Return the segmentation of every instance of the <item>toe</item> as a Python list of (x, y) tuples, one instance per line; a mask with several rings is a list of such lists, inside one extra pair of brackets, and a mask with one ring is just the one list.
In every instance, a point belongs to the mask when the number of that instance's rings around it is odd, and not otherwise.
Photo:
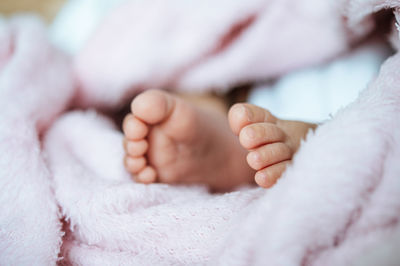
[(259, 171), (255, 174), (255, 182), (260, 186), (265, 188), (269, 188), (273, 186), (281, 176), (285, 170), (290, 161), (283, 161), (281, 162), (273, 165), (269, 167), (263, 169)]
[(244, 127), (250, 124), (255, 123), (265, 122), (276, 123), (277, 118), (272, 115), (269, 111), (260, 107), (250, 104), (244, 103), (236, 104), (230, 108), (228, 116), (230, 126), (233, 132), (237, 135), (239, 135), (240, 130)]
[(134, 115), (141, 120), (149, 124), (156, 124), (161, 122), (167, 118), (171, 114), (174, 104), (174, 98), (170, 95), (165, 92), (158, 90), (149, 90), (144, 92), (139, 95), (132, 101), (131, 106), (131, 110)]
[(247, 149), (253, 149), (263, 145), (278, 142), (283, 142), (285, 139), (285, 135), (283, 131), (274, 124), (268, 123), (256, 123), (245, 126), (240, 132), (239, 135), (239, 139), (242, 146)]
[(124, 118), (123, 125), (123, 131), (125, 135), (128, 140), (140, 140), (144, 138), (148, 133), (149, 129), (147, 125), (141, 121), (131, 114), (129, 114)]
[(278, 143), (274, 143), (262, 146), (255, 150), (250, 152), (247, 156), (247, 161), (249, 166), (255, 170), (259, 170), (274, 164), (290, 159), (292, 156), (292, 151), (289, 146), (280, 142), (276, 142)]
[(144, 139), (136, 141), (131, 140), (127, 140), (125, 137), (124, 142), (124, 147), (125, 151), (128, 155), (132, 157), (136, 157), (144, 155), (147, 152), (148, 148), (148, 142), (145, 140)]
[(156, 180), (156, 172), (154, 168), (150, 166), (146, 166), (143, 170), (140, 171), (136, 177), (136, 179), (137, 181), (145, 184), (154, 183)]
[(131, 173), (135, 173), (134, 174), (139, 172), (146, 167), (146, 159), (143, 157), (139, 157), (135, 158), (127, 156), (126, 156), (124, 161), (126, 169)]

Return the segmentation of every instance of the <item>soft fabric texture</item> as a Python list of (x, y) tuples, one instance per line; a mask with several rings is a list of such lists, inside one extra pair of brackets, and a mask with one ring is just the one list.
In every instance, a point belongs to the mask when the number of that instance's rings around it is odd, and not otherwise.
[(333, 0), (327, 1), (305, 0), (301, 1), (287, 0), (214, 1), (154, 0), (152, 1), (129, 1), (124, 3), (108, 16), (77, 57), (76, 66), (78, 80), (81, 87), (80, 96), (81, 105), (108, 108), (117, 106), (136, 91), (151, 87), (173, 88), (188, 91), (195, 91), (209, 89), (225, 90), (234, 84), (277, 76), (302, 66), (322, 62), (346, 50), (357, 37), (343, 22), (340, 1)]
[[(248, 101), (252, 103), (269, 109), (272, 113), (277, 114), (283, 119), (319, 122), (329, 119), (331, 115), (357, 98), (359, 93), (377, 74), (382, 63), (392, 52), (388, 45), (380, 40), (372, 40), (338, 57), (323, 63), (293, 71), (277, 79), (259, 81), (249, 93)], [(49, 35), (52, 42), (68, 53), (74, 55), (80, 52), (103, 19), (117, 6), (127, 0), (69, 0), (60, 11), (50, 26)], [(351, 76), (346, 74), (351, 72)], [(320, 84), (324, 84), (323, 89)]]
[[(102, 26), (72, 63), (46, 41), (44, 29), (36, 19), (18, 18), (0, 22), (0, 98), (2, 109), (0, 116), (0, 265), (49, 265), (58, 263), (81, 265), (376, 265), (396, 265), (400, 260), (397, 249), (400, 239), (400, 116), (400, 54), (394, 55), (383, 64), (378, 76), (351, 105), (342, 110), (331, 120), (310, 134), (295, 157), (292, 165), (274, 187), (268, 190), (248, 186), (232, 193), (211, 194), (203, 186), (173, 186), (162, 184), (143, 185), (134, 183), (123, 167), (122, 134), (110, 120), (94, 110), (69, 111), (70, 103), (93, 108), (118, 108), (125, 97), (152, 86), (174, 86), (196, 90), (223, 89), (238, 82), (273, 77), (337, 56), (373, 29), (372, 13), (384, 8), (400, 7), (399, 1), (299, 1), (219, 1), (214, 10), (211, 3), (190, 3), (176, 0), (164, 1), (137, 0), (128, 2), (105, 19)], [(228, 30), (247, 21), (235, 40), (214, 50)], [(164, 53), (178, 54), (173, 61), (165, 60)], [(299, 18), (288, 14), (289, 10), (296, 10)], [(207, 60), (195, 61), (206, 55)], [(200, 20), (205, 13), (210, 18)], [(173, 27), (185, 24), (187, 28)]]
[(59, 208), (51, 189), (52, 178), (42, 150), (42, 138), (45, 131), (59, 114), (66, 109), (68, 103), (74, 92), (74, 85), (70, 60), (62, 54), (49, 45), (42, 24), (33, 19), (19, 17), (8, 21), (0, 20), (0, 152), (0, 265), (50, 265), (56, 262), (60, 250), (62, 233)]

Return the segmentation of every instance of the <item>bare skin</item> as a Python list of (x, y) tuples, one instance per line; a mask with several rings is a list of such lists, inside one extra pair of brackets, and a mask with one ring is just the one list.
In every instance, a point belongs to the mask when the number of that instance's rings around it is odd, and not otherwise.
[(248, 150), (247, 161), (250, 167), (256, 171), (254, 178), (256, 183), (260, 186), (266, 188), (273, 186), (285, 170), (287, 166), (291, 161), (293, 156), (300, 146), (301, 140), (305, 139), (306, 135), (310, 129), (314, 130), (317, 126), (314, 124), (296, 121), (280, 120), (274, 116), (267, 110), (254, 105), (244, 103), (233, 105), (229, 112), (228, 119), (233, 132), (238, 135), (241, 145)]
[(126, 116), (123, 123), (125, 155), (125, 166), (129, 172), (133, 174), (135, 181), (148, 184), (154, 182), (191, 184), (195, 183), (206, 184), (213, 190), (222, 191), (230, 190), (239, 185), (256, 183), (265, 188), (271, 187), (281, 175), (309, 129), (316, 125), (299, 122), (280, 120), (270, 114), (267, 110), (248, 104), (235, 104), (229, 112), (229, 124), (226, 118), (226, 110), (224, 106), (211, 100), (186, 99), (158, 90), (150, 90), (139, 95), (131, 103), (131, 113)]

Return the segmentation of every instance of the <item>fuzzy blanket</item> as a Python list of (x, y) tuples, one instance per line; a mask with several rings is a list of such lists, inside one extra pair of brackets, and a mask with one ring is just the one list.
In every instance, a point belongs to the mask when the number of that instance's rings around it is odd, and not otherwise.
[[(178, 0), (142, 0), (127, 2), (110, 13), (83, 50), (71, 59), (49, 44), (43, 26), (35, 18), (19, 17), (0, 21), (0, 265), (11, 265), (179, 265), (399, 265), (400, 223), (400, 54), (394, 55), (383, 64), (378, 76), (355, 101), (309, 135), (284, 175), (274, 187), (268, 190), (250, 187), (224, 194), (210, 194), (204, 186), (137, 185), (123, 168), (122, 134), (109, 119), (93, 110), (71, 110), (71, 106), (83, 108), (115, 110), (131, 96), (152, 86), (192, 90), (225, 89), (233, 84), (283, 75), (294, 69), (325, 61), (347, 50), (376, 27), (373, 15), (383, 10), (394, 19), (390, 24), (394, 28), (400, 1), (360, 0), (325, 1), (315, 0), (188, 1)], [(400, 41), (393, 30), (392, 38), (394, 45)]]

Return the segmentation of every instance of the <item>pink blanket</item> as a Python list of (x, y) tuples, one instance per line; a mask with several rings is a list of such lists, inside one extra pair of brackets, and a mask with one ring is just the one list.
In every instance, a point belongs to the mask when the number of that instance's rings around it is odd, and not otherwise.
[[(23, 17), (0, 21), (0, 256), (0, 265), (49, 265), (58, 263), (78, 265), (392, 265), (399, 265), (400, 223), (400, 54), (395, 54), (384, 63), (378, 76), (356, 101), (310, 135), (297, 154), (292, 165), (274, 187), (268, 190), (252, 187), (225, 194), (211, 194), (202, 186), (171, 186), (163, 184), (142, 185), (134, 183), (123, 167), (122, 135), (109, 119), (93, 110), (70, 110), (71, 104), (83, 107), (115, 110), (124, 101), (139, 91), (153, 86), (193, 90), (224, 89), (233, 84), (283, 75), (291, 70), (327, 60), (345, 51), (374, 28), (373, 14), (384, 9), (396, 15), (400, 1), (356, 0), (329, 1), (311, 0), (192, 1), (172, 0), (143, 0), (128, 2), (110, 14), (81, 53), (71, 60), (49, 44), (42, 25), (35, 19)], [(400, 43), (395, 34), (393, 41)]]

